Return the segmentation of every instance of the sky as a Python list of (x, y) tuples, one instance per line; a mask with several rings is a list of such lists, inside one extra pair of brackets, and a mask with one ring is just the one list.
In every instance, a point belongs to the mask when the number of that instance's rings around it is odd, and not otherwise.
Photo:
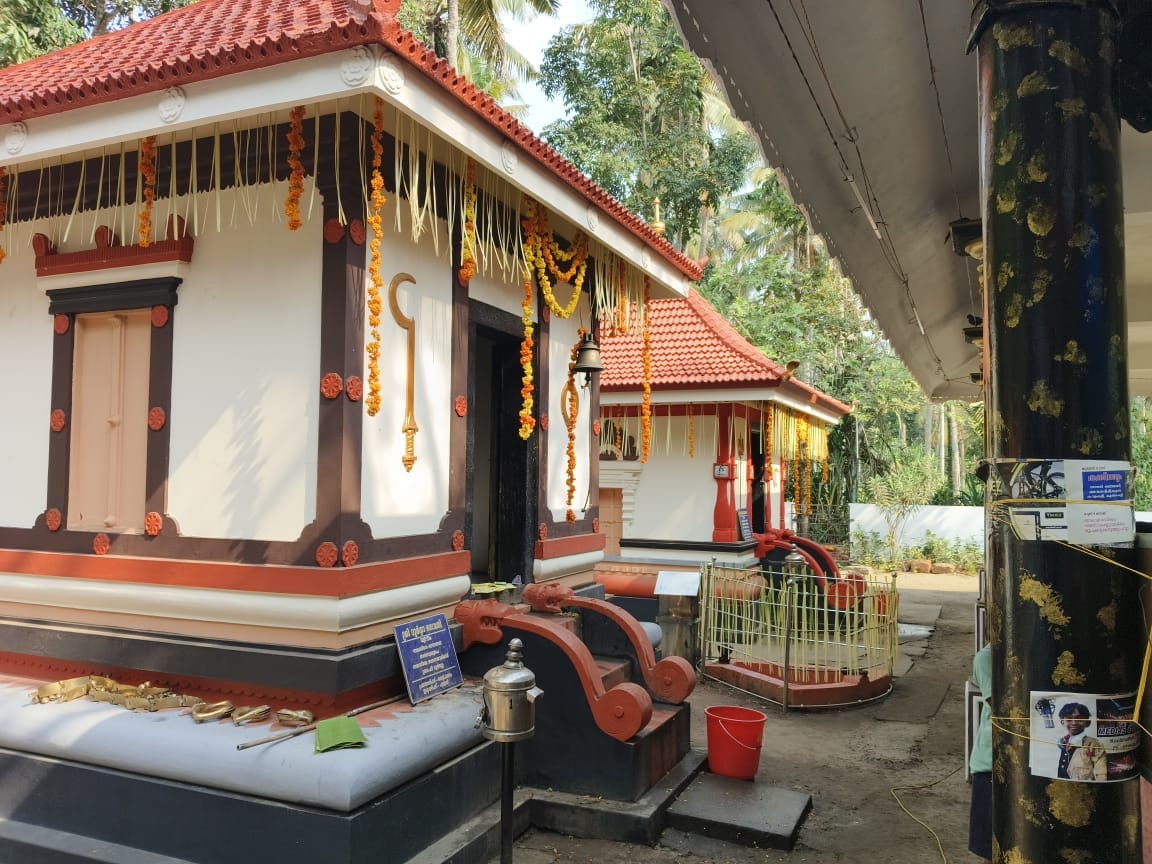
[[(544, 50), (553, 35), (565, 26), (588, 21), (595, 17), (583, 0), (560, 0), (557, 16), (539, 16), (529, 23), (505, 21), (507, 41), (538, 68), (542, 61)], [(529, 106), (527, 115), (522, 119), (534, 132), (539, 133), (547, 125), (563, 116), (563, 104), (548, 102), (541, 90), (533, 83), (524, 83), (519, 88), (522, 101)]]

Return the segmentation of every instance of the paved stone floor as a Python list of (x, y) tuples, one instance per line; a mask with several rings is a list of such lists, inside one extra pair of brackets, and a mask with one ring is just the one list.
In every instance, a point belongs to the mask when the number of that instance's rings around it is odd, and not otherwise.
[(750, 864), (754, 862), (803, 862), (807, 864), (931, 864), (936, 861), (965, 864), (976, 861), (966, 850), (969, 788), (964, 777), (964, 684), (971, 664), (977, 579), (969, 576), (902, 574), (898, 580), (903, 612), (900, 618), (916, 624), (935, 624), (931, 637), (910, 637), (902, 643), (909, 647), (892, 695), (882, 701), (854, 708), (816, 712), (781, 712), (778, 707), (712, 682), (701, 683), (693, 697), (693, 746), (706, 747), (704, 707), (727, 703), (757, 708), (769, 715), (757, 781), (811, 794), (814, 804), (792, 852), (752, 849), (668, 830), (656, 847), (596, 841), (531, 830), (516, 841), (514, 864), (672, 864)]

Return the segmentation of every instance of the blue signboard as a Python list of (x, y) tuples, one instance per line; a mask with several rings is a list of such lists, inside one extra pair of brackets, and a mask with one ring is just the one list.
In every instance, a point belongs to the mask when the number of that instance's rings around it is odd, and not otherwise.
[(396, 626), (394, 633), (399, 655), (411, 702), (416, 704), (462, 684), (462, 674), (445, 614), (438, 614), (430, 617)]
[(1101, 470), (1097, 469), (1082, 471), (1083, 496), (1085, 500), (1112, 501), (1122, 501), (1127, 500), (1126, 480), (1127, 472), (1123, 470)]
[(737, 510), (738, 523), (740, 531), (741, 540), (753, 540), (753, 533), (748, 511), (742, 508)]

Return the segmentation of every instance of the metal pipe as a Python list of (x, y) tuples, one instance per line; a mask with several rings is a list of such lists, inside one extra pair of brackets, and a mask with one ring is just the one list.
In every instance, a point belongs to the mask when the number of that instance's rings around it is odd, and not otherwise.
[(782, 670), (782, 710), (785, 714), (788, 710), (790, 647), (792, 623), (792, 589), (796, 581), (794, 577), (786, 579), (784, 594), (785, 601), (784, 612), (784, 648)]
[(502, 749), (501, 822), (501, 864), (513, 864), (513, 845), (514, 829), (513, 802), (515, 782), (514, 769), (514, 743), (508, 742), (500, 745)]

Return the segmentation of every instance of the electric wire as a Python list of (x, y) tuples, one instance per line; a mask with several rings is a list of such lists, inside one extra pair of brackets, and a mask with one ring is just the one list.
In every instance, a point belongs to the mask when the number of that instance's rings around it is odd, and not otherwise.
[[(931, 87), (934, 91), (937, 114), (939, 119), (950, 184), (952, 189), (958, 219), (964, 219), (957, 186), (949, 139), (940, 92), (936, 76), (936, 69), (932, 52), (923, 0), (917, 0), (921, 21), (929, 69)], [(975, 312), (977, 308), (972, 281), (972, 264), (965, 260), (965, 273), (971, 310)]]
[[(845, 135), (855, 150), (865, 194), (875, 209), (875, 213), (870, 215), (883, 235), (877, 239), (881, 252), (903, 289), (906, 301), (912, 313), (907, 322), (916, 325), (933, 360), (938, 375), (945, 377), (943, 363), (924, 326), (910, 288), (909, 278), (903, 268), (882, 211), (870, 181), (858, 143), (857, 134), (852, 128), (841, 110), (833, 88), (820, 59), (814, 35), (807, 32), (801, 22), (800, 28), (821, 72), (845, 131)], [(824, 111), (776, 9), (774, 0), (766, 1), (786, 46), (839, 159), (847, 181), (851, 182), (852, 174), (846, 157)], [(799, 15), (792, 1), (788, 0), (799, 24)]]

